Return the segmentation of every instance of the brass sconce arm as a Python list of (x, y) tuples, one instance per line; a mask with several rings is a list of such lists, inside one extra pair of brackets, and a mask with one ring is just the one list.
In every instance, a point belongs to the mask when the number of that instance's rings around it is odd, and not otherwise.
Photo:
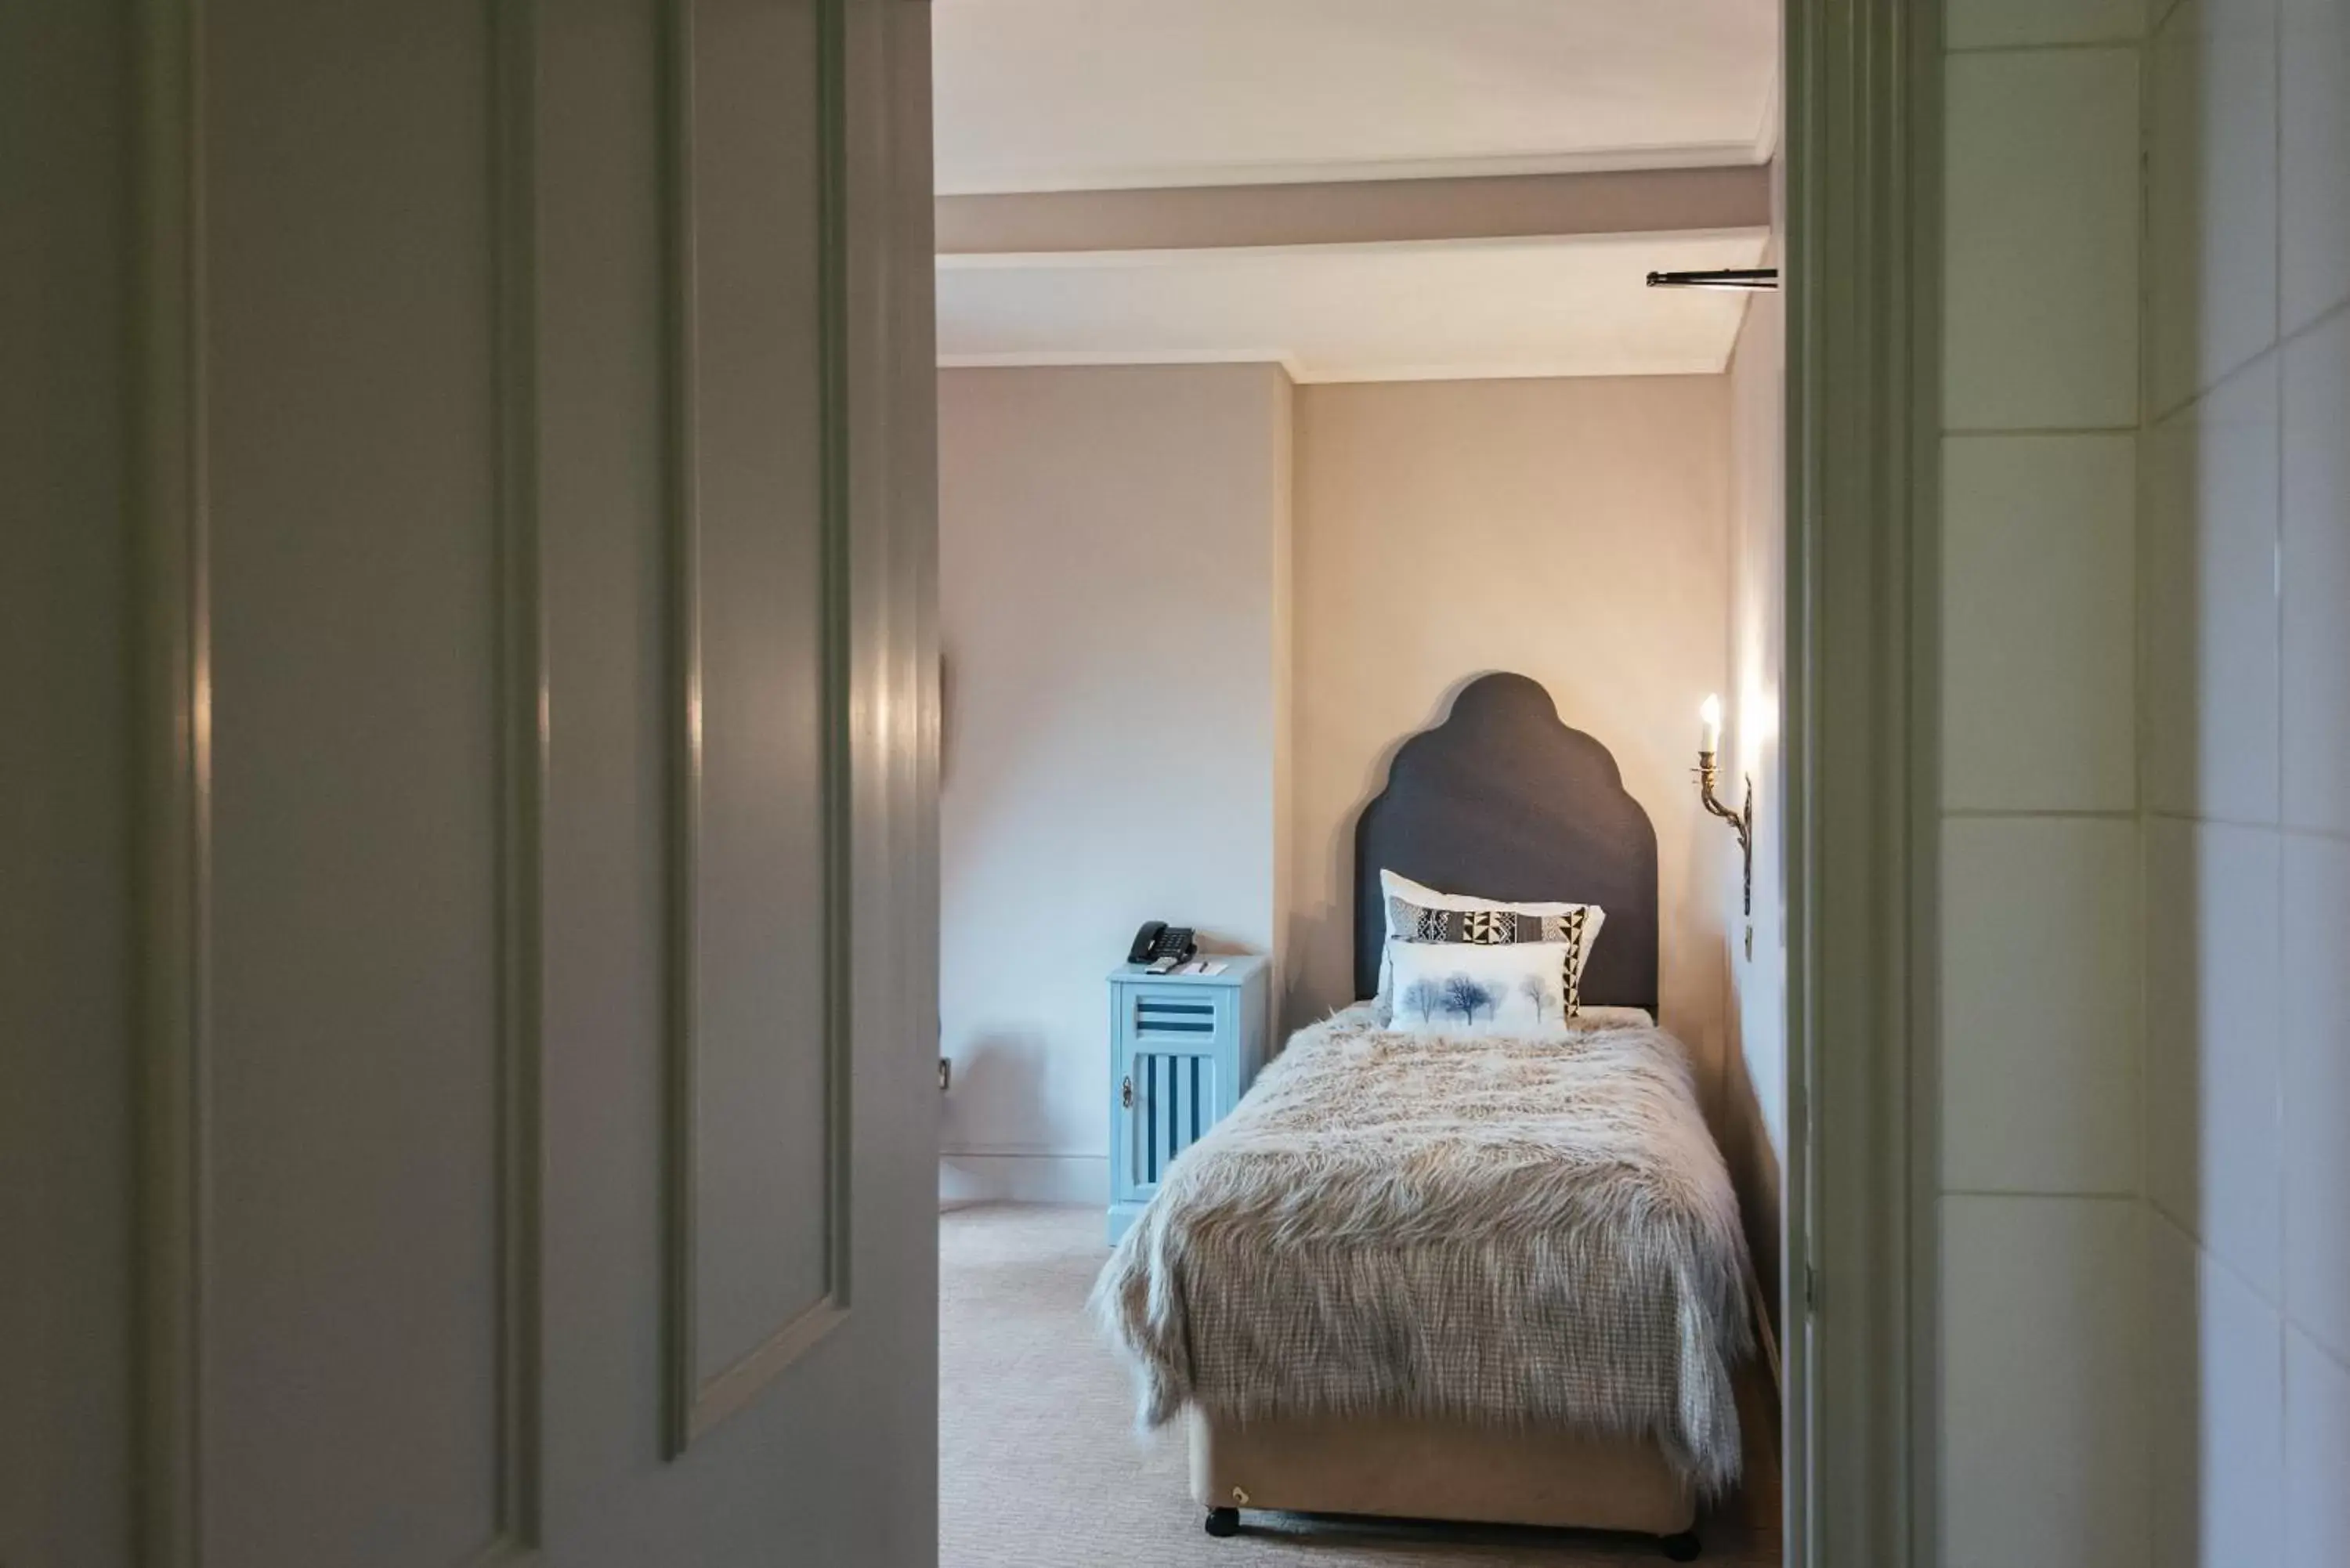
[(1742, 807), (1734, 811), (1717, 799), (1716, 790), (1719, 775), (1716, 752), (1700, 751), (1698, 769), (1702, 805), (1711, 814), (1729, 823), (1737, 837), (1742, 855), (1743, 913), (1751, 918), (1752, 891), (1752, 833), (1753, 801), (1751, 775), (1744, 775), (1745, 797)]

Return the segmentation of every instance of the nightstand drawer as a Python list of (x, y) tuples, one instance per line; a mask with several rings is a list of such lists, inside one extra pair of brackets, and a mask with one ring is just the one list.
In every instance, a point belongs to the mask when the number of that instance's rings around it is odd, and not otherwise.
[(1187, 1040), (1196, 1041), (1203, 1050), (1224, 1029), (1231, 1007), (1230, 992), (1201, 987), (1137, 985), (1124, 988), (1120, 1042), (1149, 1042), (1177, 1045)]

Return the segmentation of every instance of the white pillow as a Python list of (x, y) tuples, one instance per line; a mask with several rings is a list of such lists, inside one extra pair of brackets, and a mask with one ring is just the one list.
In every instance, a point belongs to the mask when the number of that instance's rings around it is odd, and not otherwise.
[(1594, 1005), (1582, 1007), (1575, 1023), (1588, 1028), (1602, 1029), (1635, 1027), (1654, 1027), (1657, 1020), (1648, 1010), (1637, 1007)]
[(1384, 868), (1380, 869), (1382, 918), (1386, 929), (1377, 1001), (1378, 1016), (1383, 1024), (1389, 1018), (1392, 995), (1392, 952), (1401, 935), (1395, 927), (1395, 898), (1425, 908), (1501, 912), (1535, 916), (1565, 916), (1581, 909), (1585, 915), (1583, 937), (1575, 956), (1575, 971), (1568, 979), (1579, 989), (1581, 973), (1605, 921), (1603, 907), (1568, 902), (1506, 902), (1444, 892)]
[(1565, 1029), (1564, 976), (1567, 947), (1552, 943), (1468, 944), (1398, 942), (1392, 954), (1394, 992), (1391, 1028), (1401, 1032), (1457, 1037), (1502, 1036), (1534, 1038), (1562, 1035)]

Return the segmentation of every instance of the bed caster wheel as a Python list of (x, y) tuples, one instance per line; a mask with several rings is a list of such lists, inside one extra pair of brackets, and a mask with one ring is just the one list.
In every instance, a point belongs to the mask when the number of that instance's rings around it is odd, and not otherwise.
[(1209, 1509), (1204, 1526), (1207, 1535), (1218, 1538), (1230, 1538), (1238, 1534), (1241, 1526), (1238, 1509), (1228, 1507)]
[(1665, 1557), (1671, 1561), (1683, 1563), (1696, 1561), (1701, 1554), (1701, 1542), (1694, 1532), (1683, 1532), (1659, 1538), (1659, 1546)]

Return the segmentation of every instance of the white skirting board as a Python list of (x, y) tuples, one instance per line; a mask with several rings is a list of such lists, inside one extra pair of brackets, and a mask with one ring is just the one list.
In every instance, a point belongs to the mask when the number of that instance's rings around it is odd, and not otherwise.
[(991, 1201), (1083, 1204), (1107, 1208), (1109, 1196), (1108, 1157), (1023, 1153), (941, 1153), (940, 1162), (940, 1200), (943, 1205)]

